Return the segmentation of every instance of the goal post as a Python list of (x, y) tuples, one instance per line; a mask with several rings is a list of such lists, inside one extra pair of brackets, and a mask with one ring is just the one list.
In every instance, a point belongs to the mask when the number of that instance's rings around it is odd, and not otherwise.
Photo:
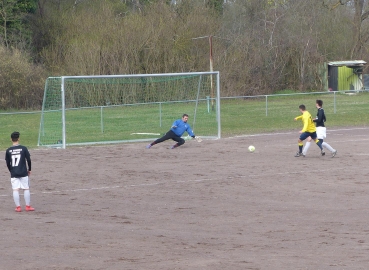
[(190, 116), (189, 122), (196, 135), (204, 138), (217, 139), (221, 138), (220, 111), (220, 84), (219, 71), (210, 72), (119, 75), (75, 76), (50, 77), (46, 80), (42, 108), (38, 144), (40, 146), (65, 148), (69, 145), (79, 145), (150, 141), (159, 137), (168, 131), (173, 121), (179, 118), (185, 113)]

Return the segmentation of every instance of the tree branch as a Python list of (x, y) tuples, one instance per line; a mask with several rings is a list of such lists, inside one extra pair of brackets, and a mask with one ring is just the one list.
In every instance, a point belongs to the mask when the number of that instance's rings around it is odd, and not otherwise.
[(341, 5), (345, 5), (351, 0), (338, 0), (337, 3), (333, 4), (330, 8), (328, 3), (327, 5), (324, 0), (323, 1), (322, 5), (327, 8), (331, 10), (333, 10), (339, 6)]
[(365, 11), (361, 16), (361, 21), (363, 21), (368, 18), (369, 14), (369, 11)]

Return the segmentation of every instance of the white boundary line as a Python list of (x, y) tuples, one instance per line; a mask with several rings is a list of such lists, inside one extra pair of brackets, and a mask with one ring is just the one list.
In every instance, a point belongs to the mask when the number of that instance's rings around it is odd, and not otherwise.
[[(66, 193), (90, 191), (99, 190), (114, 189), (125, 188), (146, 187), (162, 185), (168, 185), (188, 183), (199, 183), (209, 181), (216, 181), (229, 180), (260, 177), (280, 175), (292, 175), (296, 174), (299, 175), (311, 172), (310, 170), (305, 171), (298, 171), (275, 173), (275, 172), (256, 174), (222, 177), (197, 179), (191, 180), (184, 180), (172, 181), (149, 183), (125, 185), (107, 186), (88, 188), (70, 189), (64, 190), (46, 191), (42, 191), (38, 193), (31, 193), (32, 195), (37, 194), (55, 194)], [(347, 171), (349, 169), (345, 167), (337, 168), (319, 170), (315, 171), (316, 173), (343, 170)], [(355, 167), (351, 166), (350, 169), (356, 171), (358, 168), (363, 169), (362, 167), (358, 166)], [(12, 195), (1, 194), (0, 197), (11, 197)]]
[[(283, 132), (281, 133), (263, 133), (247, 135), (239, 135), (231, 137), (226, 137), (230, 139), (233, 138), (239, 138), (250, 137), (267, 136), (281, 135), (296, 134), (297, 132)], [(369, 130), (369, 127), (362, 127), (364, 128), (360, 128), (340, 129), (331, 129), (327, 130), (328, 134), (331, 132), (349, 131), (360, 130)]]
[[(330, 140), (329, 138), (329, 141), (325, 139), (324, 140), (324, 141), (328, 141), (328, 143), (342, 143), (353, 142), (357, 142), (368, 141), (369, 139), (369, 138), (365, 138), (367, 139), (360, 139), (344, 140)], [(290, 143), (288, 144), (286, 144), (286, 146), (290, 146), (295, 145), (295, 146), (298, 144), (294, 143), (295, 144)], [(366, 154), (362, 154), (356, 153), (353, 155), (368, 155)], [(330, 153), (329, 150), (328, 153)]]
[[(258, 177), (272, 175), (276, 175), (301, 174), (305, 172), (311, 172), (309, 171), (298, 171), (294, 172), (273, 173), (259, 174), (255, 174), (236, 176), (232, 176), (224, 178), (209, 178), (190, 180), (186, 180), (170, 182), (161, 182), (146, 184), (137, 184), (118, 186), (108, 186), (92, 188), (86, 188), (65, 190), (47, 191), (41, 191), (40, 194), (55, 194), (69, 192), (73, 192), (88, 191), (108, 189), (126, 188), (135, 187), (147, 187), (152, 186), (163, 185), (173, 183), (192, 183), (190, 182), (196, 183), (208, 181), (217, 181), (227, 179), (227, 180), (234, 179), (240, 179), (248, 177)], [(296, 132), (288, 132), (284, 133), (271, 133), (247, 135), (242, 135), (231, 137), (225, 138), (227, 139), (249, 137), (265, 136), (280, 135), (293, 134)], [(331, 132), (349, 131), (360, 130), (369, 130), (369, 127), (365, 127), (361, 128), (341, 129), (329, 130)], [(334, 169), (320, 170), (315, 172), (335, 171), (340, 170), (347, 170), (346, 166), (341, 168), (339, 167)], [(0, 194), (0, 197), (8, 197), (12, 195), (10, 195)], [(350, 167), (350, 169), (354, 169), (358, 168), (363, 169), (362, 167)], [(362, 141), (369, 140), (369, 139), (363, 139), (359, 141)], [(369, 155), (369, 154), (355, 154), (358, 155)], [(359, 140), (348, 140), (351, 141), (357, 141)], [(36, 192), (31, 194), (37, 194)]]

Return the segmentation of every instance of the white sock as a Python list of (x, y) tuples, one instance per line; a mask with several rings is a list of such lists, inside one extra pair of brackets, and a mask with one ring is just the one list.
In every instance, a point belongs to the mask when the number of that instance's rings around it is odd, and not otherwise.
[(30, 191), (31, 190), (28, 189), (24, 190), (24, 196), (25, 202), (27, 206), (30, 206)]
[(305, 156), (306, 155), (311, 143), (312, 142), (306, 142), (302, 152)]
[(19, 191), (17, 190), (13, 190), (13, 197), (16, 207), (20, 206), (20, 202)]
[(329, 150), (329, 151), (333, 153), (333, 152), (337, 151), (331, 147), (328, 143), (324, 142), (322, 144), (323, 148), (324, 147)]

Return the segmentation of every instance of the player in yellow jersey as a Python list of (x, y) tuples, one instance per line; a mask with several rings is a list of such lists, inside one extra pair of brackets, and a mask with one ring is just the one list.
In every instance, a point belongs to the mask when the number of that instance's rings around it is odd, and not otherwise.
[(321, 151), (321, 155), (325, 155), (325, 153), (323, 150), (321, 141), (317, 139), (316, 128), (315, 123), (314, 123), (311, 115), (306, 109), (305, 105), (301, 105), (300, 104), (299, 109), (302, 115), (295, 118), (293, 119), (296, 121), (300, 119), (301, 119), (303, 123), (303, 127), (301, 131), (299, 132), (300, 136), (298, 140), (298, 144), (299, 150), (296, 154), (295, 157), (305, 156), (303, 153), (303, 141), (309, 137), (316, 142)]

